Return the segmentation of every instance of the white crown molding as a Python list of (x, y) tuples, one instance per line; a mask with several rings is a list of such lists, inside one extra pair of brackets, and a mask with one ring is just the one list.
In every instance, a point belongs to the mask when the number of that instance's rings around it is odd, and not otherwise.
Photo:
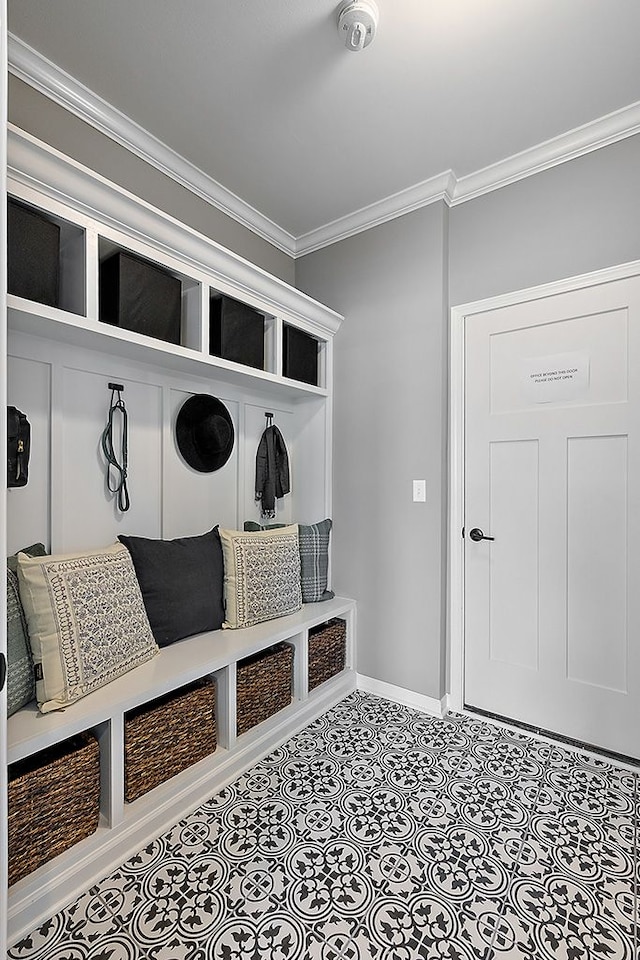
[(290, 256), (295, 256), (295, 241), (294, 237), (158, 139), (10, 32), (8, 38), (8, 66), (11, 73), (150, 164)]
[(443, 201), (452, 206), (465, 202), (631, 136), (640, 132), (640, 101), (636, 102), (550, 140), (458, 179), (452, 169), (423, 181), (302, 235), (295, 237), (221, 185), (14, 35), (8, 34), (8, 51), (10, 72), (167, 175), (293, 258), (302, 256), (437, 201)]
[(455, 206), (611, 144), (640, 132), (640, 101), (621, 109), (459, 179), (451, 169), (297, 238), (296, 243), (296, 256), (301, 256), (439, 200)]
[(296, 256), (302, 256), (343, 239), (354, 235), (440, 200), (451, 204), (457, 180), (451, 169), (412, 186), (298, 237), (296, 241)]
[(636, 134), (640, 132), (640, 100), (618, 110), (466, 176), (458, 178), (452, 196), (451, 204), (455, 205), (472, 199), (586, 154)]
[(21, 187), (61, 204), (89, 219), (135, 238), (164, 255), (181, 261), (187, 273), (191, 267), (207, 276), (212, 284), (222, 280), (241, 300), (257, 296), (262, 304), (275, 315), (290, 319), (302, 326), (311, 323), (322, 334), (333, 337), (342, 322), (341, 315), (188, 226), (13, 125), (7, 124), (7, 175), (10, 187)]

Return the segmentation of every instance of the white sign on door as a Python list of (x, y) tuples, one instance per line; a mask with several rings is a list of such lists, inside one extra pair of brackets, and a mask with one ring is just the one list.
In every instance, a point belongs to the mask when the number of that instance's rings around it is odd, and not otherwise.
[(582, 399), (587, 393), (589, 385), (590, 361), (588, 354), (581, 351), (522, 359), (521, 375), (524, 388), (530, 402), (543, 403)]

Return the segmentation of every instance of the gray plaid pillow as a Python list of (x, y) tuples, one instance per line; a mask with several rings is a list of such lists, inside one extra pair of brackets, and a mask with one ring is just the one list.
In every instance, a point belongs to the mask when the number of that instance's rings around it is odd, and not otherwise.
[(35, 698), (35, 686), (33, 664), (28, 638), (27, 625), (20, 600), (17, 576), (7, 567), (7, 717), (12, 715)]
[[(309, 525), (298, 524), (298, 531), (301, 566), (301, 586), (303, 603), (324, 601), (333, 598), (334, 592), (327, 589), (328, 567), (328, 552), (332, 520), (328, 518), (318, 523)], [(245, 521), (244, 530), (248, 532), (279, 528), (285, 524), (261, 525), (252, 521)]]
[[(17, 574), (17, 554), (7, 558), (7, 716), (10, 716), (35, 699), (35, 686), (33, 662), (29, 640), (26, 620), (20, 598)], [(25, 548), (21, 551), (31, 556), (42, 556), (46, 554), (45, 545), (38, 543)]]

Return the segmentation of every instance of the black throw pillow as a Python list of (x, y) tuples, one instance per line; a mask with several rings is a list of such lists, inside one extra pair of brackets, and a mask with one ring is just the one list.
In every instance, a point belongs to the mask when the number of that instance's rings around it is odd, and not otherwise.
[(216, 528), (205, 535), (167, 540), (158, 540), (132, 536), (118, 536), (130, 552), (153, 634), (159, 647), (167, 646), (180, 639), (199, 633), (220, 629), (224, 619), (223, 596), (223, 557), (218, 533)]

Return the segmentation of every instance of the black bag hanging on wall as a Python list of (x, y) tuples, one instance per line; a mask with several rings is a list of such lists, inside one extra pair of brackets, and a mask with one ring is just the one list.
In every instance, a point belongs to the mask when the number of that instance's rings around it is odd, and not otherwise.
[(30, 441), (31, 427), (26, 415), (13, 406), (7, 406), (7, 487), (18, 487), (26, 485), (28, 480), (28, 469), (30, 450)]

